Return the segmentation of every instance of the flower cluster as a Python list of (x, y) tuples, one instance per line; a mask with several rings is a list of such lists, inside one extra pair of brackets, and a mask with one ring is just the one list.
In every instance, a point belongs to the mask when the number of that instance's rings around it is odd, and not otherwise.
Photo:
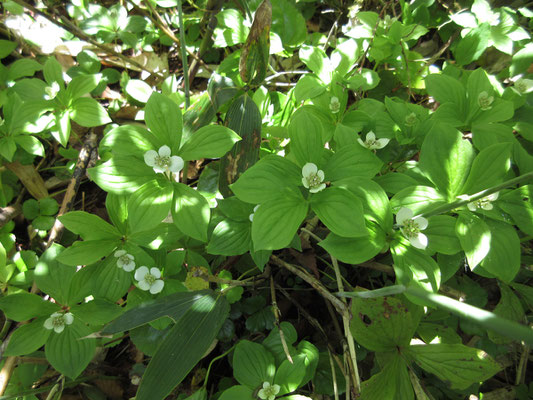
[(152, 150), (147, 151), (144, 155), (144, 160), (147, 165), (153, 168), (155, 173), (176, 173), (183, 169), (184, 165), (184, 161), (181, 157), (177, 156), (171, 156), (171, 149), (165, 145), (160, 147), (158, 151)]
[[(149, 269), (145, 266), (140, 266), (135, 272), (134, 277), (138, 282), (138, 286), (141, 290), (148, 291), (152, 294), (156, 294), (162, 291), (164, 285), (164, 281), (160, 279), (161, 277), (160, 269), (153, 267)], [(133, 271), (135, 268), (134, 256), (125, 252), (127, 251), (122, 249), (115, 251), (114, 255), (117, 259), (117, 267), (124, 269), (124, 271), (129, 272)]]
[(480, 199), (474, 201), (467, 204), (467, 206), (469, 210), (474, 212), (478, 210), (478, 209), (482, 209), (488, 211), (493, 209), (493, 205), (492, 202), (498, 199), (499, 193), (500, 192), (497, 192), (490, 195), (484, 197)]
[(428, 242), (427, 236), (419, 232), (427, 228), (428, 222), (426, 218), (420, 217), (413, 218), (414, 214), (412, 210), (403, 206), (398, 212), (396, 218), (397, 225), (399, 226), (402, 233), (409, 241), (413, 246), (419, 249), (426, 249)]
[(363, 140), (359, 138), (357, 139), (360, 145), (366, 148), (373, 150), (377, 149), (381, 149), (383, 148), (389, 143), (390, 139), (384, 138), (380, 139), (376, 139), (376, 137), (373, 131), (369, 131), (366, 136), (366, 140), (364, 142)]
[(268, 382), (264, 382), (262, 386), (262, 390), (261, 388), (258, 393), (258, 397), (263, 400), (274, 400), (276, 396), (280, 391), (280, 386), (276, 384), (273, 384), (273, 385)]
[(340, 110), (341, 105), (339, 100), (337, 97), (333, 96), (331, 99), (329, 106), (330, 110), (333, 114), (338, 113)]
[(323, 171), (318, 169), (318, 167), (313, 163), (306, 163), (302, 169), (302, 183), (304, 187), (308, 189), (312, 193), (316, 193), (326, 188), (326, 184), (323, 183), (325, 176)]
[(129, 254), (124, 250), (119, 250), (115, 251), (114, 255), (117, 259), (117, 267), (124, 269), (124, 271), (129, 272), (133, 271), (135, 267), (134, 256), (130, 254)]
[(478, 103), (482, 111), (490, 110), (492, 108), (492, 104), (494, 100), (494, 97), (489, 95), (486, 91), (482, 91), (478, 96)]
[(51, 330), (53, 329), (56, 333), (61, 333), (64, 329), (66, 325), (71, 325), (74, 320), (73, 314), (69, 312), (65, 313), (59, 312), (54, 312), (49, 318), (45, 320), (44, 325), (45, 328)]

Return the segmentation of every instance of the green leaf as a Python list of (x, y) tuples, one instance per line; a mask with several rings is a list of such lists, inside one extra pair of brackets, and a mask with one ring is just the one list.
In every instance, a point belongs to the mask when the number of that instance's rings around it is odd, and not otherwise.
[(79, 376), (87, 366), (93, 357), (96, 347), (96, 340), (84, 338), (92, 333), (91, 330), (75, 318), (71, 325), (66, 325), (64, 331), (58, 334), (54, 332), (50, 336), (45, 346), (45, 352), (46, 358), (56, 370), (70, 378), (74, 379)]
[(294, 92), (295, 97), (297, 104), (309, 99), (315, 98), (323, 93), (328, 89), (324, 86), (326, 85), (316, 77), (310, 74), (306, 74), (301, 77), (295, 87)]
[(102, 78), (101, 74), (92, 74), (88, 75), (79, 75), (73, 78), (71, 82), (68, 85), (66, 91), (68, 98), (73, 100), (79, 98), (95, 89)]
[(446, 200), (440, 192), (429, 186), (414, 186), (412, 187), (408, 187), (400, 191), (394, 195), (390, 202), (393, 211), (398, 212), (399, 208), (406, 207), (413, 211), (415, 215), (425, 212), (427, 212), (437, 207), (446, 203)]
[(162, 94), (155, 92), (151, 94), (145, 107), (145, 120), (146, 124), (154, 136), (158, 138), (161, 143), (170, 147), (173, 151), (177, 151), (180, 145), (183, 127), (183, 123), (181, 111), (176, 103)]
[(8, 136), (0, 138), (0, 155), (7, 159), (6, 160), (10, 162), (13, 161), (13, 157), (17, 149), (16, 143), (12, 136)]
[(371, 179), (380, 171), (383, 162), (372, 152), (364, 148), (358, 144), (354, 144), (342, 148), (331, 157), (324, 169), (325, 176), (325, 180), (332, 182), (348, 178), (357, 177)]
[(350, 323), (350, 329), (356, 341), (371, 351), (389, 351), (394, 350), (398, 347), (408, 346), (417, 328), (419, 321), (419, 317), (409, 311), (407, 307), (398, 298), (392, 297), (381, 297), (368, 299), (358, 298), (354, 298), (352, 304), (352, 319)]
[(118, 231), (122, 234), (126, 233), (127, 220), (128, 214), (127, 208), (128, 198), (127, 196), (119, 195), (112, 193), (108, 193), (106, 199), (106, 207), (110, 221), (116, 226)]
[(318, 166), (321, 160), (324, 148), (322, 140), (322, 124), (318, 118), (309, 112), (303, 111), (294, 114), (289, 125), (289, 135), (291, 142), (291, 151), (298, 162), (299, 166), (303, 167), (307, 163), (313, 163)]
[(48, 197), (46, 198), (40, 199), (39, 203), (40, 211), (42, 215), (52, 216), (56, 214), (59, 210), (59, 206), (56, 200), (52, 198)]
[(62, 74), (62, 68), (58, 61), (57, 61), (55, 57), (51, 56), (47, 60), (44, 65), (43, 71), (46, 82), (50, 85), (54, 82), (57, 82), (62, 89), (64, 86), (64, 82)]
[(174, 194), (173, 203), (171, 209), (174, 223), (182, 232), (191, 237), (203, 242), (207, 242), (207, 230), (210, 218), (210, 209), (207, 200), (197, 191), (183, 184), (174, 183)]
[[(99, 153), (102, 155), (109, 151), (116, 155), (127, 157), (135, 156), (141, 158), (147, 150), (159, 149), (163, 144), (156, 140), (150, 132), (141, 126), (133, 125), (121, 125), (109, 131), (100, 142), (99, 147)], [(144, 159), (141, 160), (144, 164)]]
[(110, 160), (96, 167), (88, 169), (89, 176), (103, 189), (106, 191), (118, 194), (124, 193), (124, 194), (134, 192), (145, 183), (155, 177), (155, 173), (152, 168), (147, 165), (143, 162), (132, 157), (116, 156)]
[(93, 127), (107, 124), (112, 122), (108, 115), (106, 110), (94, 99), (85, 97), (81, 97), (73, 101), (70, 110), (70, 117), (78, 124), (85, 127)]
[(63, 264), (73, 266), (93, 264), (109, 254), (122, 243), (118, 240), (112, 241), (108, 239), (103, 240), (98, 240), (80, 241), (74, 242), (74, 244), (64, 250), (58, 255), (57, 260)]
[(39, 203), (34, 199), (28, 199), (23, 203), (22, 207), (22, 211), (26, 219), (31, 220), (35, 219), (40, 213)]
[(412, 284), (423, 288), (435, 292), (439, 289), (441, 280), (440, 268), (434, 259), (410, 245), (405, 245), (402, 243), (398, 243), (391, 247), (394, 263), (393, 267), (396, 275), (397, 282), (405, 285)]
[(45, 155), (44, 148), (41, 142), (35, 137), (28, 135), (18, 135), (13, 138), (17, 145), (21, 147), (27, 152), (34, 155), (44, 157)]
[(335, 234), (344, 237), (356, 237), (367, 236), (368, 232), (365, 225), (365, 221), (363, 213), (363, 204), (357, 197), (348, 190), (341, 187), (330, 187), (312, 195), (310, 200), (311, 208), (317, 215), (322, 222)]
[(66, 228), (72, 232), (81, 236), (85, 240), (95, 240), (108, 239), (112, 240), (120, 238), (121, 235), (116, 228), (96, 215), (81, 211), (72, 211), (59, 217), (59, 219)]
[(398, 399), (413, 400), (415, 399), (407, 368), (407, 363), (399, 353), (395, 352), (388, 357), (387, 362), (383, 369), (378, 373), (374, 375), (368, 380), (362, 383), (362, 390), (360, 400), (372, 400), (376, 399), (385, 400), (394, 400)]
[(132, 233), (148, 230), (153, 228), (160, 224), (168, 215), (171, 207), (173, 195), (173, 186), (169, 181), (161, 179), (162, 180), (151, 180), (147, 182), (133, 193), (128, 200), (128, 221)]
[(145, 371), (142, 381), (136, 396), (136, 400), (144, 400), (163, 399), (177, 385), (182, 381), (203, 356), (217, 336), (219, 330), (229, 313), (229, 306), (224, 297), (211, 295), (203, 297), (193, 303), (188, 311), (177, 322), (160, 345)]
[(260, 386), (265, 382), (272, 383), (276, 370), (273, 356), (265, 347), (260, 344), (246, 340), (242, 340), (236, 346), (233, 357), (233, 367), (235, 379), (240, 383), (250, 388), (255, 388)]
[(454, 129), (437, 126), (428, 133), (422, 145), (419, 166), (427, 177), (435, 184), (437, 188), (442, 194), (446, 195), (449, 201), (454, 201), (460, 190), (464, 184), (474, 156), (472, 145), (468, 140), (464, 140), (461, 132)]
[(35, 60), (27, 58), (23, 58), (15, 61), (9, 67), (9, 71), (7, 76), (7, 80), (14, 81), (22, 77), (26, 77), (33, 76), (35, 72), (43, 69), (43, 67), (40, 63)]
[(6, 317), (17, 322), (30, 320), (32, 318), (39, 316), (48, 316), (59, 310), (58, 305), (45, 301), (38, 295), (22, 292), (9, 295), (0, 298), (0, 309), (5, 313)]
[(67, 147), (71, 129), (70, 115), (68, 111), (63, 111), (61, 112), (57, 112), (53, 115), (55, 116), (56, 130), (51, 132), (56, 140), (60, 142), (62, 146)]
[(466, 94), (466, 90), (459, 80), (444, 74), (432, 74), (426, 77), (425, 82), (428, 93), (438, 101), (441, 105), (448, 103), (452, 103), (457, 106), (457, 109), (464, 114), (459, 116), (461, 120), (465, 120), (467, 111)]
[(218, 400), (253, 400), (256, 398), (252, 395), (254, 394), (254, 390), (246, 386), (239, 385), (233, 386), (223, 392)]
[(300, 46), (299, 55), (300, 60), (304, 62), (308, 68), (318, 76), (324, 84), (329, 84), (331, 80), (331, 68), (328, 56), (326, 54), (320, 47), (316, 46), (311, 46), (305, 45), (301, 47)]
[(280, 388), (279, 396), (292, 392), (307, 383), (310, 378), (314, 375), (318, 361), (318, 351), (314, 345), (306, 341), (302, 341), (299, 346), (300, 350), (303, 346), (306, 351), (299, 351), (293, 355), (292, 354), (293, 363), (286, 359), (281, 364), (277, 369), (274, 381), (274, 384), (278, 384)]
[(229, 219), (225, 219), (217, 224), (213, 232), (206, 250), (210, 254), (226, 255), (227, 256), (243, 254), (250, 250), (251, 242), (251, 226), (250, 222), (239, 222)]
[(455, 232), (456, 219), (450, 216), (444, 215), (436, 215), (428, 219), (429, 223), (427, 228), (423, 232), (428, 238), (428, 249), (447, 255), (452, 255), (461, 251), (461, 246)]
[(219, 125), (207, 125), (197, 130), (180, 149), (179, 154), (184, 160), (195, 160), (203, 158), (218, 158), (223, 156), (232, 148), (235, 143), (241, 140), (241, 137), (229, 128)]
[(325, 249), (329, 254), (343, 262), (350, 264), (359, 264), (369, 260), (378, 254), (384, 247), (386, 243), (384, 231), (379, 226), (374, 223), (367, 224), (368, 237), (352, 238), (341, 237), (331, 232), (326, 238), (318, 244)]
[[(501, 283), (499, 284), (501, 297), (497, 305), (493, 311), (498, 316), (521, 323), (524, 319), (525, 315), (520, 300), (507, 285)], [(491, 341), (498, 344), (506, 344), (511, 342), (511, 339), (497, 334), (489, 330), (488, 335)]]
[[(278, 329), (272, 329), (267, 337), (262, 342), (263, 346), (273, 354), (276, 362), (276, 367), (278, 367), (287, 357), (282, 344), (280, 336), (280, 333)], [(297, 334), (296, 330), (292, 324), (286, 321), (280, 322), (280, 327), (283, 332), (285, 342), (287, 345), (291, 354), (294, 354), (295, 349), (292, 345), (296, 342), (297, 338)]]
[(497, 204), (503, 210), (511, 216), (514, 222), (521, 230), (529, 235), (533, 235), (533, 185), (527, 185), (506, 193), (500, 197)]
[(125, 92), (135, 100), (141, 103), (147, 103), (152, 94), (152, 88), (148, 84), (141, 80), (135, 79), (130, 79), (127, 84), (125, 88)]
[(276, 250), (286, 247), (291, 241), (300, 225), (307, 215), (308, 209), (308, 205), (299, 192), (287, 190), (281, 191), (278, 189), (278, 197), (274, 200), (269, 201), (262, 203), (255, 213), (252, 225), (252, 237), (254, 250)]
[(0, 40), (0, 59), (6, 58), (17, 46), (17, 43), (12, 41), (5, 40), (1, 39), (3, 40)]
[(275, 155), (270, 155), (263, 158), (252, 167), (245, 171), (236, 182), (229, 186), (231, 189), (240, 200), (254, 204), (258, 204), (276, 199), (281, 191), (286, 187), (302, 186), (302, 174), (300, 169), (292, 162), (282, 157)]
[(507, 174), (511, 163), (511, 152), (512, 144), (508, 143), (496, 143), (484, 149), (478, 154), (474, 160), (467, 180), (461, 190), (462, 193), (469, 194), (473, 194), (502, 182)]
[(453, 388), (460, 389), (465, 389), (473, 383), (482, 382), (488, 379), (501, 370), (503, 368), (484, 351), (459, 344), (430, 344), (428, 345), (419, 345), (411, 346), (406, 349), (406, 353), (410, 355), (421, 368), (435, 375), (442, 380), (451, 383)]
[(473, 29), (460, 40), (456, 47), (452, 51), (459, 66), (464, 66), (475, 61), (481, 56), (488, 46), (490, 34), (490, 26), (488, 23), (484, 23)]
[(513, 226), (503, 222), (488, 219), (485, 222), (490, 230), (490, 239), (489, 250), (487, 254), (480, 264), (482, 268), (502, 281), (507, 283), (511, 282), (520, 270), (520, 261), (521, 257), (520, 240)]
[(30, 323), (19, 327), (14, 331), (9, 341), (7, 348), (4, 353), (4, 356), (17, 356), (30, 354), (37, 350), (44, 345), (53, 331), (44, 328), (44, 322), (47, 317), (41, 317), (43, 318), (38, 318)]
[(294, 47), (303, 43), (307, 35), (307, 30), (304, 17), (303, 17), (301, 12), (290, 2), (286, 0), (272, 0), (272, 31), (278, 34), (281, 39), (284, 46)]
[(474, 270), (479, 263), (486, 257), (490, 249), (492, 240), (491, 237), (491, 231), (486, 223), (481, 218), (474, 214), (464, 212), (459, 214), (456, 225), (456, 233), (467, 258), (470, 269)]
[(54, 244), (42, 254), (35, 268), (34, 277), (35, 283), (40, 290), (46, 293), (56, 300), (60, 304), (67, 304), (69, 299), (69, 289), (72, 278), (76, 271), (76, 268), (62, 264), (57, 259), (59, 255), (65, 249), (58, 244)]
[(101, 299), (94, 299), (88, 302), (73, 306), (70, 310), (74, 315), (84, 322), (90, 325), (102, 325), (107, 323), (116, 318), (123, 313), (123, 309), (118, 305), (109, 301)]
[(524, 48), (521, 49), (513, 55), (511, 65), (509, 69), (510, 73), (510, 76), (516, 76), (527, 71), (533, 61), (533, 43), (527, 43)]

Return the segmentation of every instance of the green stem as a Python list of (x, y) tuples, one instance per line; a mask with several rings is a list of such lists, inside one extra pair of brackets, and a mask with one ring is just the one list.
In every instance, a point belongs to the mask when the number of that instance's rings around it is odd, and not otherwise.
[(180, 44), (182, 60), (183, 72), (184, 81), (185, 101), (185, 108), (188, 109), (190, 105), (189, 77), (188, 71), (187, 54), (185, 36), (184, 25), (183, 21), (182, 0), (178, 0), (178, 12), (180, 35)]
[(233, 351), (236, 345), (233, 346), (225, 352), (219, 356), (213, 358), (208, 367), (204, 381), (203, 388), (205, 389), (207, 386), (208, 379), (210, 372), (212, 366), (214, 362), (226, 356), (232, 351)]
[(484, 190), (472, 195), (466, 195), (461, 199), (438, 207), (431, 211), (418, 215), (418, 217), (423, 217), (427, 218), (436, 215), (445, 213), (487, 196), (494, 193), (511, 186), (533, 180), (533, 172), (530, 172), (504, 182), (500, 184)]

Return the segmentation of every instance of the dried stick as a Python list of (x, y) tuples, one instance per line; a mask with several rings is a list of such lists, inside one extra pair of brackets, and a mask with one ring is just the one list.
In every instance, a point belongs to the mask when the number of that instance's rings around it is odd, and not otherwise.
[(22, 210), (21, 206), (19, 204), (16, 204), (2, 208), (0, 208), (0, 228), (1, 228), (9, 222), (20, 214), (21, 214)]
[(281, 343), (287, 359), (292, 365), (294, 363), (290, 354), (286, 341), (285, 336), (280, 324), (280, 311), (277, 305), (275, 291), (275, 286), (273, 277), (271, 274), (270, 279), (270, 287), (271, 293), (272, 309), (275, 319), (275, 324), (279, 332), (280, 338)]
[[(97, 143), (97, 135), (91, 130), (81, 149), (79, 155), (72, 177), (66, 191), (62, 204), (58, 213), (58, 217), (66, 213), (71, 209), (75, 199), (76, 194), (80, 185), (81, 181), (85, 175), (87, 167), (91, 158), (92, 152), (96, 149)], [(54, 241), (59, 240), (63, 232), (64, 227), (57, 217), (54, 225), (50, 232), (49, 238), (47, 243), (47, 247), (50, 247)]]

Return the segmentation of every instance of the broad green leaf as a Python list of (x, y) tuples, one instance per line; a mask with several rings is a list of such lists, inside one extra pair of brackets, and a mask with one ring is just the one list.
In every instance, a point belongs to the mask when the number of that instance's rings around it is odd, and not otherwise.
[(327, 55), (320, 47), (316, 46), (311, 46), (305, 45), (301, 47), (300, 46), (299, 55), (300, 60), (304, 62), (308, 68), (318, 76), (324, 84), (329, 84), (331, 80), (332, 69), (330, 65), (330, 61)]
[(229, 313), (229, 306), (224, 296), (205, 296), (194, 302), (188, 311), (177, 322), (160, 345), (150, 362), (145, 372), (136, 396), (136, 400), (146, 400), (161, 399), (170, 393), (172, 389), (182, 381), (203, 356), (217, 336), (219, 330)]
[(289, 125), (289, 135), (291, 142), (291, 151), (298, 162), (299, 166), (303, 166), (308, 163), (312, 163), (316, 165), (320, 163), (324, 149), (322, 139), (322, 125), (319, 119), (309, 112), (302, 111), (294, 115)]
[(7, 348), (4, 353), (4, 356), (17, 356), (30, 354), (37, 350), (45, 344), (51, 334), (56, 334), (51, 330), (49, 330), (44, 327), (44, 322), (49, 316), (36, 319), (30, 323), (19, 327), (14, 331), (10, 338)]
[(125, 92), (135, 100), (141, 103), (147, 103), (152, 94), (152, 88), (148, 84), (141, 80), (137, 79), (130, 79), (127, 84), (125, 88)]
[(305, 20), (300, 11), (292, 3), (287, 0), (271, 0), (272, 6), (272, 32), (277, 33), (281, 39), (284, 46), (294, 47), (303, 43), (307, 35)]
[(72, 245), (64, 250), (58, 255), (57, 260), (63, 264), (73, 266), (93, 264), (111, 253), (121, 242), (117, 239), (114, 241), (107, 239), (102, 240), (75, 241)]
[(8, 56), (12, 51), (16, 49), (17, 45), (17, 43), (12, 41), (2, 39), (1, 41), (0, 39), (0, 59), (2, 59)]
[(254, 394), (254, 390), (246, 386), (239, 385), (233, 386), (223, 392), (218, 400), (253, 400), (256, 398), (252, 395)]
[(419, 166), (427, 177), (435, 184), (438, 191), (447, 196), (448, 201), (453, 201), (459, 193), (461, 188), (464, 184), (474, 156), (472, 145), (468, 140), (464, 140), (461, 133), (457, 130), (441, 126), (437, 126), (428, 133), (422, 145)]
[(341, 187), (331, 187), (311, 195), (310, 204), (312, 209), (323, 223), (335, 234), (344, 237), (356, 237), (367, 236), (368, 232), (365, 225), (362, 202), (350, 191)]
[(484, 23), (473, 29), (461, 39), (460, 38), (458, 44), (452, 51), (459, 66), (464, 66), (475, 61), (481, 56), (488, 46), (490, 34), (490, 26), (488, 23)]
[(496, 277), (502, 281), (508, 283), (512, 281), (520, 269), (521, 252), (520, 247), (520, 240), (513, 226), (503, 222), (488, 219), (485, 222), (490, 230), (490, 241), (488, 253), (485, 258), (481, 261), (480, 265), (483, 269)]
[(448, 103), (452, 103), (456, 106), (458, 110), (465, 114), (459, 116), (461, 120), (465, 120), (467, 111), (466, 94), (466, 90), (459, 80), (444, 74), (432, 74), (426, 77), (425, 81), (428, 93), (438, 101), (441, 105)]
[(106, 110), (94, 99), (85, 97), (80, 97), (73, 101), (70, 110), (70, 117), (78, 124), (85, 127), (93, 127), (107, 124), (112, 122), (108, 115)]
[(477, 155), (472, 164), (470, 172), (461, 192), (467, 194), (473, 194), (502, 182), (510, 167), (511, 161), (511, 151), (512, 145), (508, 143), (496, 143), (484, 149)]
[(95, 89), (102, 78), (101, 74), (91, 74), (89, 75), (79, 75), (72, 79), (72, 80), (68, 85), (66, 91), (68, 97), (73, 100), (78, 98), (90, 92)]
[(265, 382), (272, 383), (276, 370), (273, 356), (263, 345), (246, 340), (242, 340), (236, 346), (233, 357), (233, 367), (235, 379), (240, 383), (250, 388), (257, 388)]
[(60, 64), (55, 57), (51, 56), (47, 60), (44, 65), (43, 71), (46, 82), (50, 85), (54, 82), (57, 82), (61, 88), (64, 87), (64, 82), (62, 68)]
[(102, 325), (107, 323), (116, 318), (123, 313), (123, 309), (118, 305), (109, 301), (101, 299), (93, 299), (93, 300), (71, 307), (70, 311), (77, 317), (84, 322), (90, 325)]
[(149, 131), (142, 127), (137, 125), (121, 125), (111, 130), (104, 136), (99, 145), (99, 153), (102, 155), (109, 151), (116, 155), (128, 157), (136, 156), (144, 162), (143, 156), (148, 150), (159, 149), (163, 144), (156, 139)]
[(13, 161), (13, 157), (17, 149), (17, 146), (15, 141), (13, 137), (9, 136), (4, 137), (0, 138), (0, 155), (7, 159), (6, 160), (10, 162)]
[(44, 301), (40, 296), (24, 292), (3, 296), (0, 300), (0, 308), (8, 318), (17, 322), (30, 320), (32, 318), (39, 316), (50, 315), (59, 310), (59, 306), (48, 301)]
[(217, 254), (229, 256), (243, 254), (250, 250), (251, 242), (251, 226), (250, 222), (239, 222), (229, 219), (225, 219), (217, 224), (213, 232), (206, 250), (210, 254)]
[(417, 328), (419, 321), (419, 317), (413, 313), (404, 305), (400, 299), (393, 297), (380, 297), (367, 299), (359, 298), (354, 298), (352, 304), (352, 319), (350, 323), (350, 329), (356, 341), (371, 351), (389, 351), (394, 350), (398, 347), (408, 346)]
[(360, 400), (372, 400), (376, 399), (385, 400), (394, 400), (398, 399), (413, 400), (415, 399), (413, 390), (408, 373), (407, 364), (403, 357), (396, 352), (387, 357), (387, 363), (380, 372), (374, 375), (368, 380), (362, 383), (362, 390)]
[(492, 240), (491, 237), (491, 231), (487, 223), (475, 214), (463, 212), (458, 215), (456, 226), (456, 233), (467, 258), (470, 269), (474, 270), (479, 263), (486, 257), (490, 249)]
[(150, 180), (155, 178), (155, 173), (152, 168), (147, 165), (142, 161), (138, 160), (133, 157), (119, 156), (115, 156), (110, 160), (93, 168), (88, 169), (88, 174), (100, 187), (106, 191), (118, 194), (126, 194), (134, 192), (145, 183)]
[(160, 141), (162, 145), (168, 145), (174, 152), (178, 150), (181, 140), (183, 123), (181, 111), (176, 103), (169, 98), (159, 93), (155, 92), (151, 94), (145, 107), (145, 120), (146, 124), (154, 136)]
[(442, 380), (451, 383), (453, 388), (460, 389), (465, 389), (473, 383), (482, 382), (488, 379), (501, 370), (502, 366), (495, 361), (484, 351), (459, 344), (431, 344), (427, 345), (417, 345), (408, 347), (405, 351), (410, 355), (421, 368), (435, 375)]
[[(497, 315), (501, 317), (521, 323), (524, 321), (525, 314), (519, 299), (507, 285), (499, 283), (501, 297), (493, 312)], [(511, 339), (497, 334), (490, 330), (488, 333), (489, 338), (495, 343), (500, 344), (506, 344), (511, 342)]]
[(22, 77), (34, 76), (35, 72), (43, 69), (43, 67), (40, 63), (35, 60), (28, 58), (22, 58), (14, 62), (9, 66), (9, 70), (7, 80), (14, 81)]
[(481, 110), (475, 115), (473, 119), (472, 124), (478, 124), (496, 122), (506, 121), (512, 118), (514, 113), (514, 106), (512, 102), (504, 100), (495, 99), (490, 109), (486, 110)]
[(183, 184), (174, 183), (174, 196), (171, 210), (174, 224), (185, 234), (203, 242), (207, 242), (207, 230), (210, 219), (210, 209), (207, 200), (197, 191)]
[(184, 160), (195, 160), (203, 158), (218, 158), (224, 156), (233, 146), (237, 142), (242, 138), (229, 128), (219, 125), (207, 125), (197, 130), (180, 149), (179, 154)]
[(503, 210), (511, 216), (514, 222), (521, 230), (529, 235), (533, 235), (533, 185), (527, 185), (506, 193), (500, 197), (497, 204)]
[(114, 224), (118, 231), (122, 234), (126, 232), (128, 212), (127, 210), (128, 196), (118, 195), (114, 193), (108, 193), (106, 199), (106, 207), (110, 221)]
[(59, 219), (66, 228), (72, 232), (81, 236), (85, 240), (93, 240), (108, 239), (113, 240), (122, 237), (116, 228), (96, 215), (81, 211), (72, 211), (59, 217)]
[(394, 195), (390, 202), (393, 211), (397, 213), (400, 208), (406, 207), (412, 210), (415, 215), (428, 211), (446, 203), (446, 200), (442, 193), (429, 186), (415, 186), (411, 187), (408, 187), (400, 191)]
[[(304, 385), (308, 382), (309, 378), (313, 376), (318, 362), (318, 351), (315, 346), (308, 342), (302, 341), (299, 345), (306, 344), (306, 351), (299, 351), (294, 355), (292, 357), (293, 363), (286, 359), (281, 364), (277, 369), (273, 384), (278, 384), (280, 388), (279, 396), (292, 392)], [(298, 349), (302, 349), (300, 345)]]
[(385, 233), (379, 226), (374, 223), (367, 224), (368, 237), (352, 238), (341, 237), (331, 232), (326, 238), (318, 244), (325, 249), (329, 254), (343, 262), (350, 264), (359, 264), (369, 260), (375, 256), (386, 246)]
[(169, 181), (161, 179), (162, 180), (151, 180), (147, 182), (131, 195), (128, 201), (128, 221), (132, 232), (138, 232), (148, 230), (153, 228), (160, 224), (169, 214), (172, 202), (173, 194), (173, 186)]
[[(287, 357), (285, 352), (280, 338), (280, 334), (278, 329), (272, 329), (269, 334), (264, 340), (262, 344), (268, 350), (273, 354), (276, 362), (276, 367), (278, 367)], [(283, 332), (285, 342), (291, 354), (295, 351), (294, 347), (292, 345), (296, 342), (297, 338), (297, 334), (296, 330), (292, 324), (286, 321), (280, 322), (280, 327)]]
[(286, 190), (281, 192), (278, 188), (279, 193), (277, 198), (261, 204), (255, 213), (252, 225), (252, 237), (254, 250), (275, 250), (283, 248), (289, 245), (300, 225), (307, 215), (308, 209), (308, 203), (302, 198), (301, 194), (293, 191)]
[(298, 186), (302, 186), (302, 174), (300, 169), (292, 162), (282, 157), (275, 155), (270, 155), (263, 158), (252, 167), (245, 171), (236, 182), (229, 186), (231, 189), (240, 200), (254, 204), (258, 204), (275, 199), (279, 197), (279, 193), (285, 187)]
[(325, 181), (330, 181), (332, 182), (348, 178), (357, 177), (371, 179), (378, 173), (382, 165), (382, 161), (373, 153), (358, 144), (346, 146), (337, 151), (329, 160), (324, 170), (325, 176)]
[(412, 284), (423, 288), (435, 292), (439, 289), (441, 280), (440, 268), (434, 259), (426, 254), (410, 245), (402, 243), (395, 243), (391, 248), (394, 263), (393, 267), (396, 275), (397, 282), (405, 285)]
[(510, 73), (510, 76), (516, 76), (527, 71), (533, 61), (533, 43), (527, 43), (524, 48), (523, 48), (518, 51), (513, 55), (511, 65), (509, 69)]
[(300, 103), (308, 99), (314, 98), (324, 93), (327, 89), (323, 82), (313, 75), (308, 74), (302, 76), (299, 80), (294, 90), (295, 100)]
[(54, 114), (56, 126), (56, 130), (52, 131), (52, 136), (65, 147), (67, 146), (69, 140), (71, 128), (71, 124), (70, 119), (71, 117), (68, 111), (61, 111)]
[(65, 249), (58, 244), (54, 244), (42, 254), (35, 268), (34, 277), (35, 283), (40, 290), (56, 300), (60, 304), (67, 304), (69, 299), (69, 289), (71, 280), (76, 271), (75, 267), (64, 265), (57, 260), (58, 256)]
[(56, 370), (70, 378), (74, 379), (80, 375), (87, 366), (93, 357), (96, 347), (96, 340), (93, 338), (89, 339), (85, 337), (91, 334), (91, 330), (75, 318), (73, 324), (65, 326), (64, 331), (58, 334), (54, 332), (51, 334), (45, 346), (45, 352), (46, 358)]
[(450, 216), (444, 215), (436, 215), (428, 219), (429, 223), (427, 228), (423, 232), (428, 238), (428, 249), (447, 255), (452, 255), (461, 251), (461, 246), (455, 232), (456, 223), (456, 219)]

